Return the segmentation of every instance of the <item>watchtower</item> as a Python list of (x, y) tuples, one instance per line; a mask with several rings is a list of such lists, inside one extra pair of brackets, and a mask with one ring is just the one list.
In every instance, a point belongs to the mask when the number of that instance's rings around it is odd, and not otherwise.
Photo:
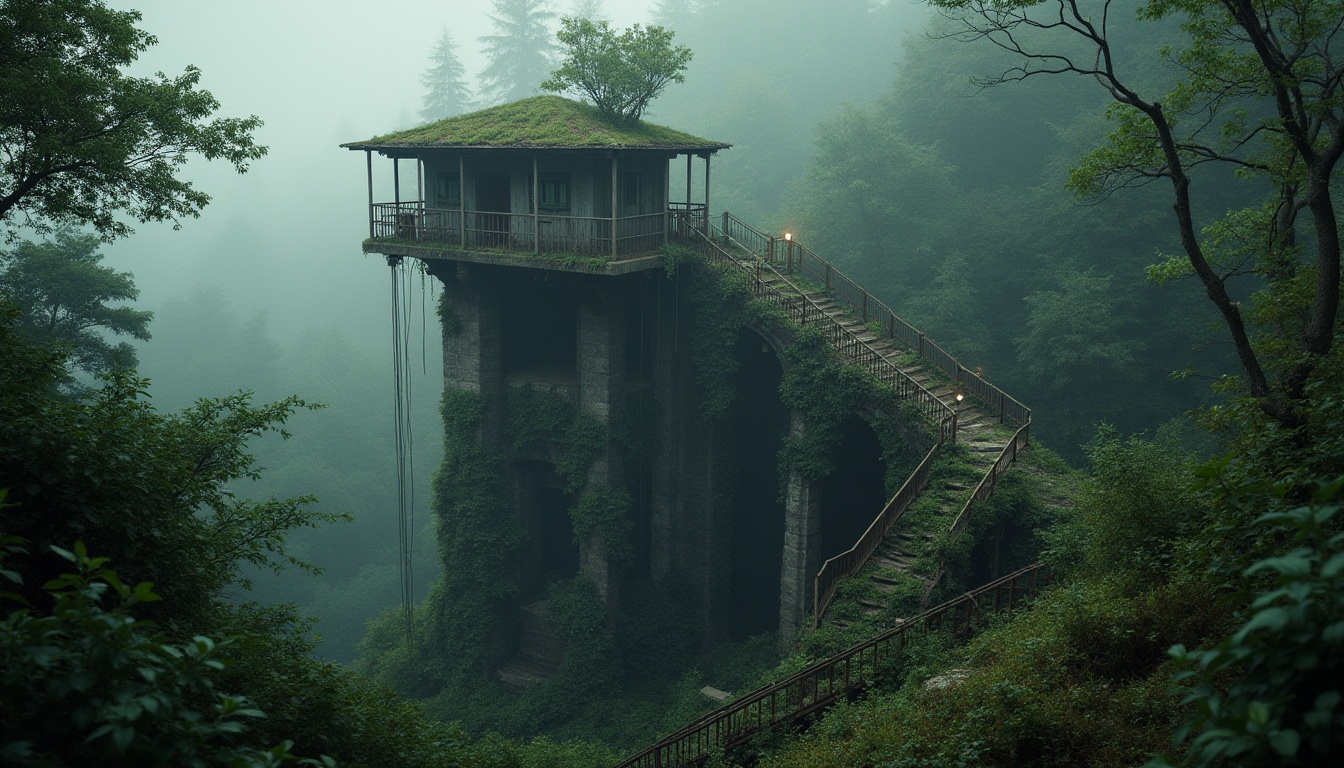
[[(736, 481), (715, 476), (716, 435), (700, 414), (685, 317), (679, 315), (676, 284), (666, 278), (662, 248), (680, 232), (707, 227), (711, 156), (730, 146), (643, 122), (633, 126), (613, 127), (591, 106), (554, 96), (539, 96), (344, 146), (366, 152), (369, 180), (369, 229), (364, 252), (419, 260), (444, 284), (444, 376), (446, 389), (480, 396), (485, 406), (475, 440), (504, 461), (504, 483), (524, 541), (515, 558), (519, 610), (542, 599), (546, 582), (580, 575), (592, 581), (607, 602), (619, 604), (624, 587), (638, 577), (689, 583), (701, 596), (706, 640), (726, 634), (729, 621), (730, 520), (722, 487)], [(564, 401), (607, 428), (581, 479), (563, 476), (568, 446), (545, 441), (522, 445), (510, 430), (509, 403), (534, 394)], [(575, 538), (570, 526), (577, 486), (628, 493), (628, 541), (611, 541), (599, 530)], [(374, 199), (374, 153), (391, 159), (392, 201)], [(672, 201), (672, 163), (686, 157), (685, 200)], [(694, 160), (703, 161), (703, 194), (695, 201), (691, 180)], [(806, 594), (790, 598), (786, 624), (798, 624)], [(513, 620), (515, 637), (528, 631), (525, 610)], [(645, 449), (632, 451), (628, 441), (632, 427)], [(413, 172), (415, 198), (401, 198)], [(767, 628), (774, 628), (782, 614), (777, 603)], [(778, 551), (774, 546), (773, 577), (779, 585)]]

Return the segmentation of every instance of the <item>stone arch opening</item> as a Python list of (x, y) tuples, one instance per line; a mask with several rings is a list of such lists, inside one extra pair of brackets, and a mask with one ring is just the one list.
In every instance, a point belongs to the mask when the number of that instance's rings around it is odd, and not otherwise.
[(735, 640), (779, 629), (780, 585), (785, 526), (785, 505), (780, 495), (779, 453), (789, 426), (789, 413), (778, 395), (784, 369), (770, 344), (751, 331), (742, 331), (737, 342), (736, 358), (741, 365), (734, 376), (735, 401), (728, 418), (728, 441), (733, 456), (732, 529), (730, 543), (729, 594), (729, 636)]
[(858, 415), (851, 415), (841, 427), (841, 439), (835, 454), (835, 469), (821, 482), (821, 516), (822, 562), (852, 547), (882, 509), (888, 499), (885, 486), (885, 468), (880, 441), (871, 426)]
[(524, 602), (545, 597), (545, 586), (550, 582), (574, 578), (579, 573), (580, 549), (574, 538), (569, 510), (573, 499), (565, 493), (552, 465), (542, 461), (526, 461), (515, 464), (516, 491), (515, 497), (526, 539), (520, 562), (520, 596)]

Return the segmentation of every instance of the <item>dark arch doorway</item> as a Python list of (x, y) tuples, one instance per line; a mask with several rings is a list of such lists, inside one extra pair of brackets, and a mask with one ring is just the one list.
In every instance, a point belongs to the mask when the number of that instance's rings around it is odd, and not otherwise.
[(880, 442), (869, 424), (856, 415), (848, 417), (841, 429), (841, 440), (836, 453), (835, 470), (821, 482), (822, 557), (823, 561), (851, 548), (882, 509), (888, 499), (885, 487), (885, 470)]
[(526, 537), (520, 561), (520, 598), (526, 601), (544, 597), (546, 583), (573, 578), (579, 573), (580, 548), (574, 539), (569, 513), (572, 498), (564, 492), (551, 464), (538, 461), (526, 461), (515, 464), (517, 501)]
[(756, 334), (744, 331), (737, 342), (736, 358), (741, 364), (733, 379), (736, 398), (729, 417), (730, 445), (735, 463), (730, 554), (729, 634), (734, 641), (779, 629), (781, 567), (784, 538), (785, 507), (780, 495), (779, 454), (789, 422), (789, 412), (780, 400), (779, 391), (783, 370), (773, 350)]

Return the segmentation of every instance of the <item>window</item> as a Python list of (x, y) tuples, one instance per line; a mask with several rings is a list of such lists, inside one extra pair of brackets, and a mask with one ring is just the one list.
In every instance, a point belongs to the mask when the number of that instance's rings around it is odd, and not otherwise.
[(641, 174), (637, 173), (627, 173), (623, 175), (622, 183), (623, 191), (622, 199), (625, 208), (638, 210), (640, 203)]
[(461, 205), (461, 189), (460, 178), (456, 175), (443, 174), (435, 176), (435, 204), (431, 207), (455, 207)]
[(549, 175), (543, 174), (539, 176), (537, 187), (537, 207), (541, 210), (554, 211), (570, 209), (570, 180), (568, 175)]

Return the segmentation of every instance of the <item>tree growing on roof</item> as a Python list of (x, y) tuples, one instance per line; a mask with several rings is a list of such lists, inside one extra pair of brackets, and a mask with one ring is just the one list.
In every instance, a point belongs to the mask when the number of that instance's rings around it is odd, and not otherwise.
[(673, 31), (657, 26), (642, 27), (636, 24), (618, 34), (610, 28), (609, 21), (594, 22), (588, 19), (565, 17), (557, 37), (567, 50), (561, 65), (542, 85), (544, 89), (557, 92), (576, 92), (587, 97), (612, 121), (624, 124), (636, 123), (648, 105), (670, 82), (684, 82), (684, 72), (693, 54), (688, 47), (672, 45)]

